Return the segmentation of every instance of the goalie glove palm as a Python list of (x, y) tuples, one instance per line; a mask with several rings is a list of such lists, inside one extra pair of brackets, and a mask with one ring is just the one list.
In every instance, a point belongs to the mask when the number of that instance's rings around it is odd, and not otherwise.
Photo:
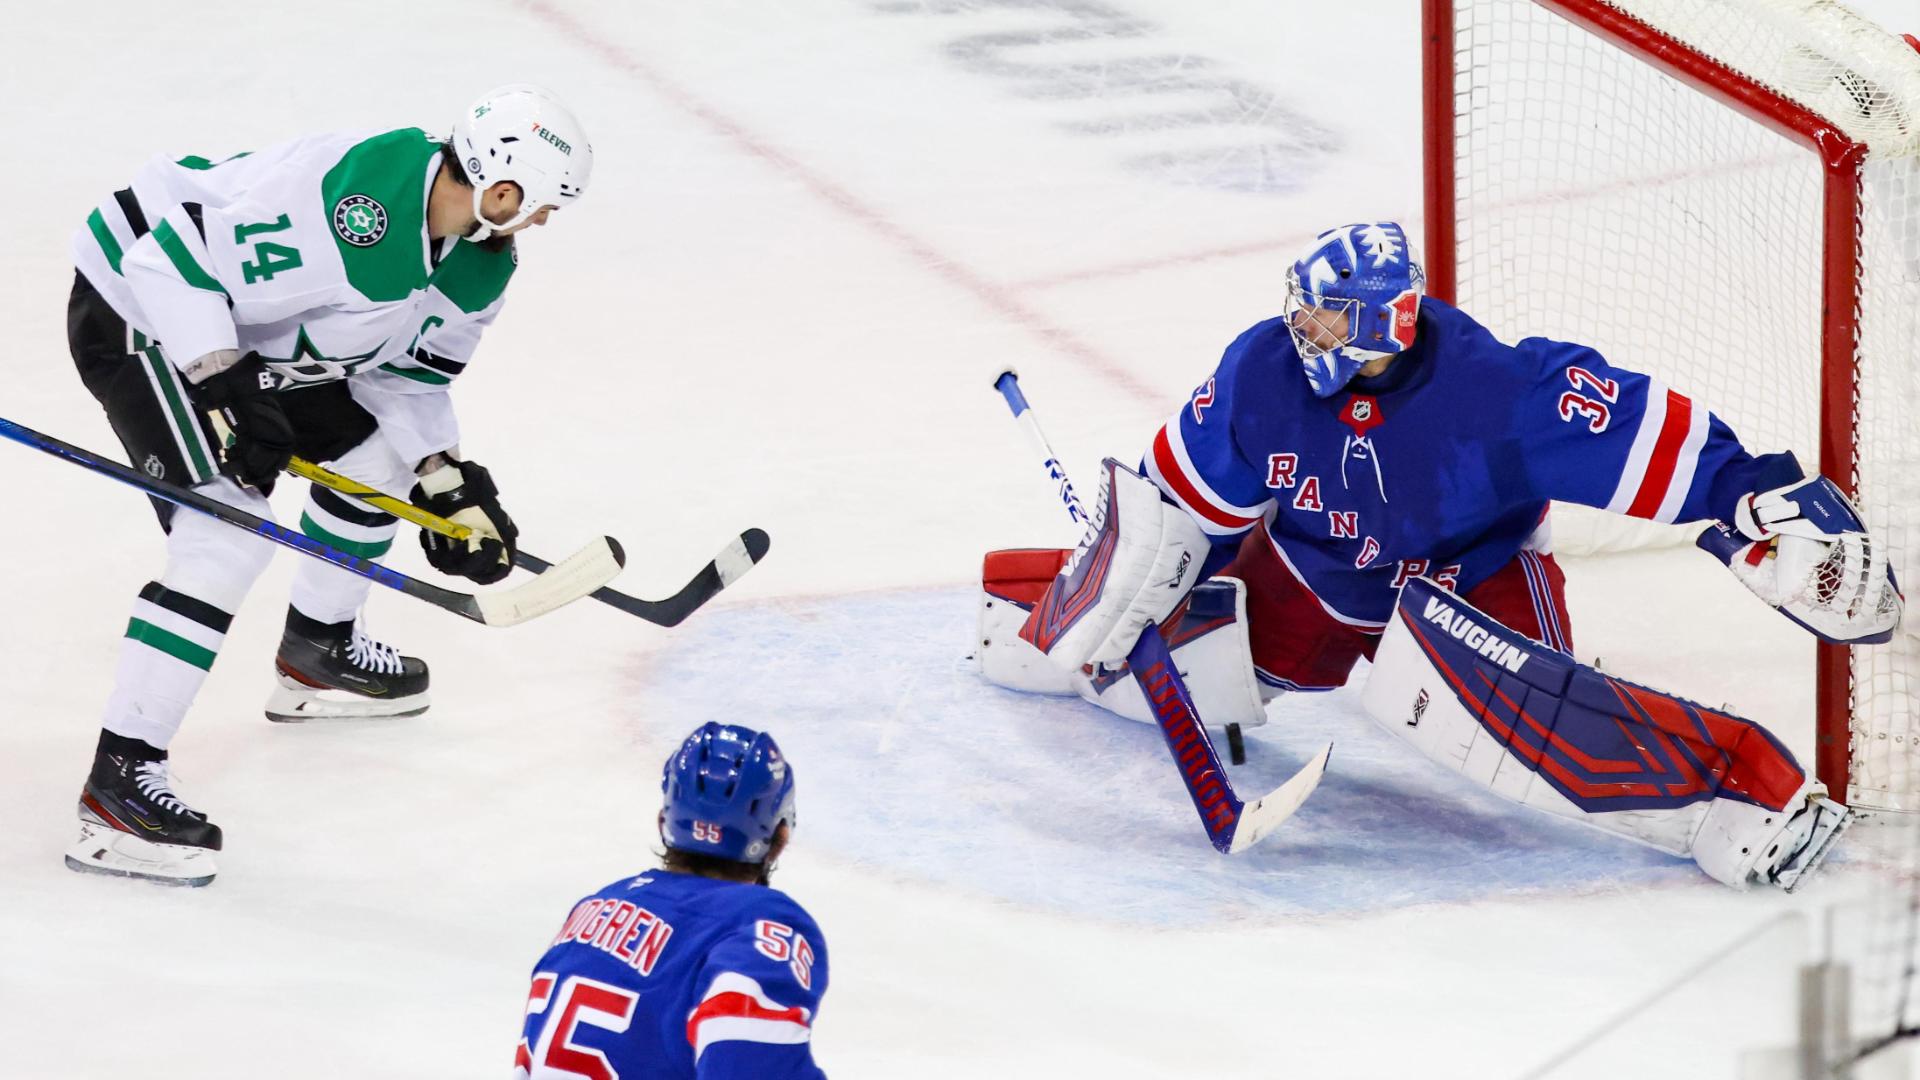
[(1743, 498), (1736, 509), (1734, 526), (1717, 523), (1701, 534), (1696, 544), (1720, 558), (1742, 583), (1768, 604), (1825, 641), (1842, 644), (1874, 644), (1888, 641), (1901, 619), (1904, 601), (1887, 561), (1886, 547), (1867, 531), (1850, 501), (1826, 477), (1816, 477)]
[(465, 541), (422, 529), (418, 535), (429, 563), (440, 572), (466, 577), (482, 585), (501, 581), (510, 572), (517, 549), (518, 530), (499, 504), (497, 489), (486, 469), (470, 461), (453, 461), (421, 476), (411, 494), (411, 502), (473, 531)]

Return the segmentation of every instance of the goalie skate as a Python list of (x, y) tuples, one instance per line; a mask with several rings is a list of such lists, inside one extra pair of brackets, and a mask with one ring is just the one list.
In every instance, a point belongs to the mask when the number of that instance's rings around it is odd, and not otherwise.
[(1827, 798), (1823, 789), (1809, 796), (1803, 809), (1792, 818), (1777, 842), (1789, 852), (1765, 874), (1767, 880), (1793, 893), (1823, 863), (1839, 836), (1859, 818), (1852, 810)]
[(276, 664), (277, 684), (266, 705), (266, 717), (277, 722), (400, 718), (423, 714), (429, 706), (427, 665), (418, 658), (401, 655), (397, 649), (373, 639), (353, 623), (323, 624), (290, 610)]

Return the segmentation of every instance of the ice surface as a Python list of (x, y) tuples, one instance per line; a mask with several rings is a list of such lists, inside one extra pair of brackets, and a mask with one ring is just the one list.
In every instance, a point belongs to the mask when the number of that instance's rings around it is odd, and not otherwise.
[[(269, 725), (260, 716), (289, 571), (282, 557), (244, 609), (174, 753), (183, 792), (228, 829), (220, 881), (190, 893), (74, 875), (60, 865), (130, 599), (161, 561), (150, 517), (138, 496), (18, 447), (2, 449), (10, 509), (0, 540), (0, 821), (0, 1075), (26, 1077), (461, 1077), (507, 1073), (531, 962), (577, 895), (651, 861), (659, 761), (694, 723), (716, 717), (772, 727), (787, 743), (801, 780), (801, 832), (779, 879), (826, 927), (836, 978), (816, 1031), (817, 1054), (833, 1077), (1517, 1076), (1727, 941), (1779, 914), (1858, 892), (1871, 872), (1856, 862), (1796, 897), (1732, 894), (1658, 855), (1542, 816), (1516, 816), (1401, 752), (1340, 694), (1283, 703), (1234, 779), (1262, 791), (1327, 737), (1337, 742), (1329, 776), (1295, 822), (1247, 857), (1208, 850), (1151, 729), (983, 686), (964, 669), (972, 579), (984, 549), (1070, 540), (988, 381), (1013, 363), (1070, 470), (1136, 451), (1236, 333), (1277, 306), (1280, 262), (1319, 227), (1353, 217), (1418, 218), (1416, 29), (1411, 4), (913, 2), (345, 2), (311, 5), (109, 3), (9, 6), (0, 93), (13, 150), (0, 177), (10, 242), (0, 252), (8, 388), (0, 414), (106, 451), (114, 439), (70, 369), (63, 338), (68, 234), (152, 152), (226, 154), (307, 130), (418, 123), (437, 129), (486, 86), (524, 78), (558, 87), (592, 131), (599, 162), (591, 194), (527, 240), (507, 309), (458, 389), (467, 453), (490, 467), (531, 549), (548, 557), (610, 532), (633, 556), (619, 588), (665, 596), (741, 527), (767, 528), (773, 553), (714, 609), (669, 632), (590, 604), (502, 632), (385, 595), (374, 598), (373, 630), (434, 664), (434, 711), (417, 720), (370, 727)], [(1622, 675), (1740, 708), (1810, 751), (1809, 644), (1696, 552), (1570, 566), (1577, 640)], [(1729, 999), (1698, 1035), (1735, 1049), (1781, 1042)], [(1909, 0), (1879, 0), (1887, 20), (1920, 25)], [(430, 573), (404, 536), (397, 565)]]

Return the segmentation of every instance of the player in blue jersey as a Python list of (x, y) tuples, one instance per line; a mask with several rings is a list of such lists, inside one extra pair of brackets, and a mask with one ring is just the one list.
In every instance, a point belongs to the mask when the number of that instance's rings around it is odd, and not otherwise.
[[(1677, 390), (1611, 363), (1590, 347), (1537, 337), (1506, 345), (1462, 311), (1424, 294), (1424, 277), (1398, 224), (1364, 223), (1328, 230), (1290, 270), (1284, 314), (1249, 328), (1152, 440), (1139, 475), (1110, 461), (1094, 525), (1078, 550), (995, 552), (987, 559), (981, 659), (988, 678), (1022, 689), (1077, 693), (1132, 719), (1148, 719), (1145, 704), (1120, 662), (1148, 623), (1162, 623), (1202, 716), (1211, 725), (1264, 723), (1266, 701), (1279, 692), (1339, 688), (1362, 657), (1372, 657), (1407, 582), (1425, 576), (1464, 599), (1484, 618), (1569, 654), (1573, 646), (1562, 574), (1551, 553), (1546, 518), (1549, 500), (1579, 503), (1657, 522), (1727, 522), (1707, 542), (1762, 599), (1830, 642), (1884, 642), (1900, 618), (1901, 599), (1880, 549), (1832, 483), (1805, 475), (1791, 453), (1750, 454), (1724, 421)], [(1746, 737), (1753, 724), (1693, 733), (1706, 774), (1791, 775), (1788, 791), (1750, 800), (1773, 831), (1825, 794), (1772, 738)], [(1692, 841), (1721, 785), (1708, 784), (1668, 807), (1635, 805), (1638, 814), (1674, 811), (1669, 848), (1696, 855)], [(1740, 884), (1774, 867), (1707, 868)], [(1588, 815), (1605, 817), (1604, 782)]]
[(693, 732), (665, 764), (660, 832), (666, 846), (661, 868), (616, 881), (577, 903), (534, 968), (522, 1037), (515, 1052), (516, 1078), (618, 1077), (629, 1080), (825, 1080), (810, 1053), (810, 1032), (828, 983), (828, 953), (819, 927), (799, 904), (767, 883), (795, 822), (793, 773), (772, 737), (743, 727), (708, 723)]

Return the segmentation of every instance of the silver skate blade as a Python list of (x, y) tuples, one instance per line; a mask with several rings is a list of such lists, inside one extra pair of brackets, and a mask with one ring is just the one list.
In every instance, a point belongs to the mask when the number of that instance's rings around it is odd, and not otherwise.
[(348, 691), (315, 688), (276, 672), (276, 685), (264, 709), (267, 719), (279, 723), (301, 723), (311, 721), (342, 721), (398, 719), (422, 715), (430, 706), (430, 691), (397, 698), (377, 698)]
[(202, 887), (212, 882), (217, 873), (212, 851), (205, 848), (153, 843), (120, 831), (100, 822), (82, 820), (81, 825), (82, 836), (65, 853), (65, 864), (74, 871), (141, 880), (161, 885), (181, 887)]

